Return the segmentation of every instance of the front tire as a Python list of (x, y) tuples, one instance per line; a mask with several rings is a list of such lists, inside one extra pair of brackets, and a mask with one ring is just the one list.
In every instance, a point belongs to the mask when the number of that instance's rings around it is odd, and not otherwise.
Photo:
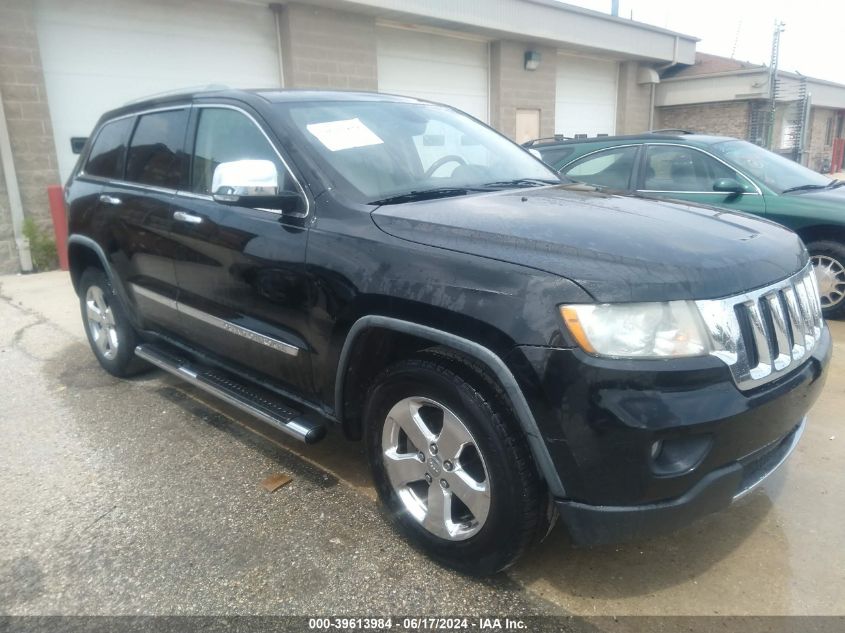
[(399, 362), (386, 369), (374, 382), (366, 397), (365, 414), (367, 452), (378, 493), (401, 533), (439, 562), (465, 573), (481, 576), (496, 573), (513, 563), (544, 527), (544, 492), (524, 437), (503, 397), (490, 382), (469, 365), (447, 355), (429, 354)]
[(821, 306), (825, 318), (840, 318), (845, 315), (845, 245), (839, 242), (823, 240), (807, 243), (807, 248), (810, 254), (810, 260), (813, 265), (819, 286)]
[(118, 377), (125, 377), (133, 375), (150, 368), (148, 364), (135, 356), (134, 350), (139, 341), (106, 274), (100, 268), (87, 268), (81, 276), (79, 287), (81, 314), (90, 346), (101, 366), (109, 373)]

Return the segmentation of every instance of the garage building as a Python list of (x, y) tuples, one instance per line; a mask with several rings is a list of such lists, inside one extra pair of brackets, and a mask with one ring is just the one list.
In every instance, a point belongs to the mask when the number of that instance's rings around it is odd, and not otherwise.
[(571, 136), (640, 132), (650, 126), (653, 94), (660, 70), (674, 64), (693, 64), (696, 40), (692, 37), (550, 0), (321, 0), (304, 3), (273, 3), (230, 0), (7, 0), (0, 9), (0, 95), (6, 126), (0, 125), (0, 148), (5, 135), (10, 151), (3, 155), (4, 178), (0, 178), (0, 273), (25, 269), (19, 228), (22, 214), (49, 228), (46, 186), (63, 182), (75, 165), (71, 139), (86, 138), (101, 113), (129, 101), (164, 92), (200, 86), (314, 88), (376, 90), (450, 103), (519, 141), (556, 134)]

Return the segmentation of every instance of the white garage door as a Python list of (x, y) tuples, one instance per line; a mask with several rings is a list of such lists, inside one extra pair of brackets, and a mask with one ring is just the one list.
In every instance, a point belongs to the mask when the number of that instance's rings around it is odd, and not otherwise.
[(87, 137), (101, 114), (128, 101), (163, 92), (213, 84), (234, 87), (279, 87), (279, 75), (274, 20), (268, 7), (234, 3), (219, 3), (197, 0), (170, 2), (158, 0), (37, 0), (36, 23), (61, 176), (66, 179), (77, 159), (70, 151), (70, 137)]
[(483, 41), (388, 27), (379, 27), (377, 33), (378, 85), (381, 92), (410, 96), (448, 104), (466, 112), (485, 122), (488, 120), (488, 43)]
[(566, 136), (587, 135), (591, 137), (601, 134), (614, 134), (616, 123), (616, 109), (618, 74), (618, 66), (617, 62), (558, 54), (557, 61), (556, 104), (555, 115), (555, 132)]

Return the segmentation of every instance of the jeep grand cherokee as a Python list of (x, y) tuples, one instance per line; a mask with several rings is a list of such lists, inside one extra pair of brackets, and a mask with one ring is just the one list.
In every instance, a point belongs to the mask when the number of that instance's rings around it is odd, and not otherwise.
[(795, 234), (772, 223), (725, 210), (616, 196), (564, 181), (537, 159), (488, 127), (448, 106), (377, 94), (297, 91), (218, 91), (167, 97), (123, 107), (102, 116), (68, 183), (71, 274), (91, 348), (105, 370), (120, 377), (156, 365), (306, 443), (318, 441), (330, 426), (365, 442), (377, 491), (400, 530), (437, 560), (468, 573), (489, 574), (508, 566), (559, 515), (576, 543), (600, 543), (642, 537), (678, 527), (749, 492), (786, 459), (803, 431), (806, 413), (820, 392), (831, 346), (807, 252)]

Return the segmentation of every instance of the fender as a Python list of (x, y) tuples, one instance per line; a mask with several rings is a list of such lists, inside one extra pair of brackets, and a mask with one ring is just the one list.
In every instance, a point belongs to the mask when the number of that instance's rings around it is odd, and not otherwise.
[(480, 362), (492, 372), (504, 390), (522, 430), (527, 438), (532, 455), (553, 497), (561, 498), (565, 496), (565, 490), (542, 437), (534, 417), (514, 376), (499, 356), (489, 349), (471, 340), (434, 328), (390, 317), (375, 315), (368, 315), (357, 320), (349, 330), (341, 352), (335, 384), (335, 417), (340, 420), (343, 416), (343, 391), (347, 365), (354, 341), (361, 332), (369, 328), (377, 327), (417, 336), (450, 347), (468, 355)]
[[(94, 240), (86, 236), (79, 234), (71, 234), (68, 239), (68, 253), (70, 253), (70, 247), (75, 244), (86, 248), (94, 253), (100, 261), (101, 265), (107, 276), (115, 292), (124, 307), (132, 305), (130, 301), (124, 285), (119, 277), (113, 273), (109, 260), (101, 246)], [(136, 327), (140, 326), (133, 310), (124, 310)]]

